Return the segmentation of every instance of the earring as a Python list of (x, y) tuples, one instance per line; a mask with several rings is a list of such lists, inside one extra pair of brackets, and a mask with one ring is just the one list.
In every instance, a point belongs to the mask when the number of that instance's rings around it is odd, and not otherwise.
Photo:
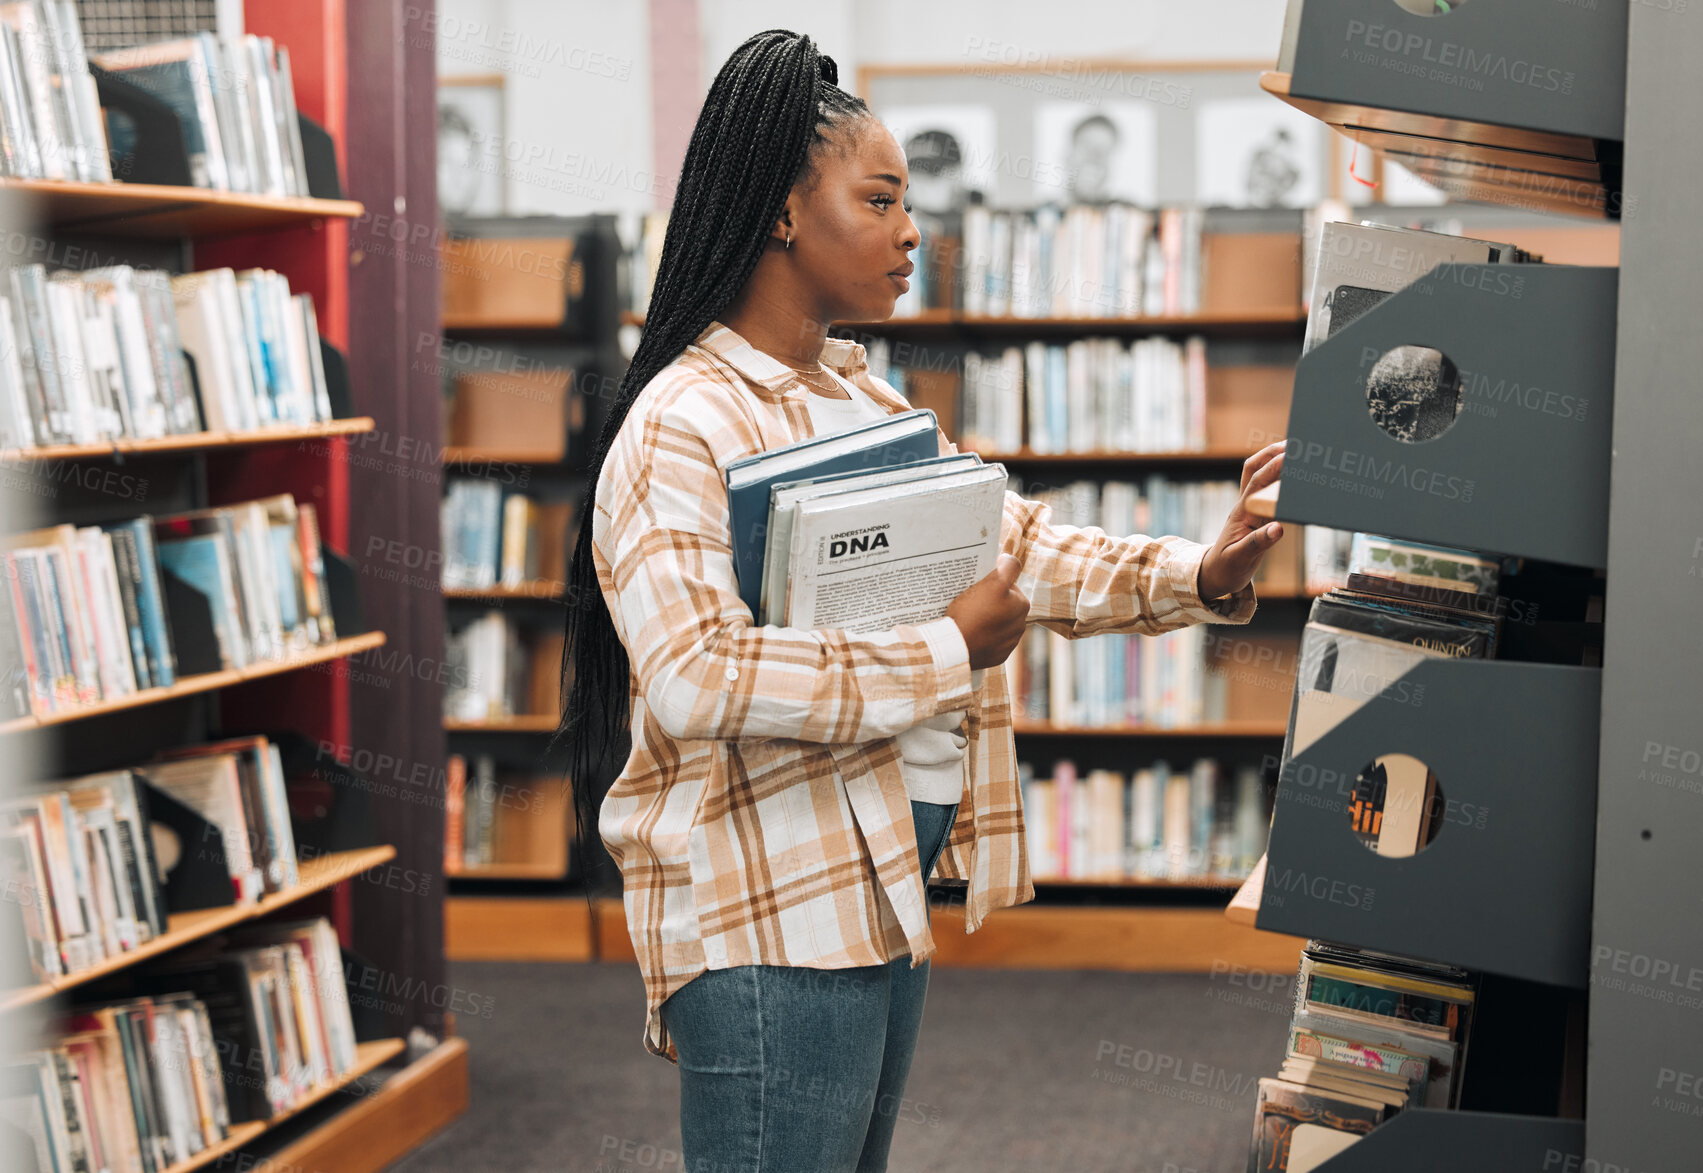
[(791, 237), (790, 232), (785, 235), (785, 248), (790, 250)]

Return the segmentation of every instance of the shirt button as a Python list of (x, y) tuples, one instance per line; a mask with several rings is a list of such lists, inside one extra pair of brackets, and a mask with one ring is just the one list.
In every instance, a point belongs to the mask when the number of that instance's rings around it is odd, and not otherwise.
[(737, 679), (739, 674), (738, 669), (733, 667), (730, 667), (725, 670), (725, 678), (730, 681)]

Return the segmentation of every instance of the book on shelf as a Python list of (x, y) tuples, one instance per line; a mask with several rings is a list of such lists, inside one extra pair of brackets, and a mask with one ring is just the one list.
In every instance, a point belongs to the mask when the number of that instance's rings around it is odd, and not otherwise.
[[(310, 195), (288, 50), (268, 37), (248, 35), (226, 42), (204, 31), (193, 36), (114, 50), (96, 55), (93, 61), (168, 105), (181, 124), (193, 186), (282, 197)], [(131, 122), (109, 112), (107, 130), (115, 156), (130, 156), (138, 147)]]
[(170, 279), (183, 348), (195, 360), (204, 417), (210, 430), (249, 431), (273, 424), (305, 424), (332, 419), (312, 297), (291, 293), (286, 277), (268, 270), (222, 268), (178, 275)]
[(0, 174), (15, 178), (110, 182), (113, 178), (96, 82), (91, 73), (74, 4), (67, 0), (29, 0), (0, 4), (0, 141)]
[(184, 663), (202, 672), (278, 659), (336, 639), (314, 510), (286, 494), (214, 509), (128, 519), (97, 526), (60, 525), (0, 537), (7, 587), (0, 605), (0, 643), (20, 651), (0, 700), (5, 717), (44, 716), (175, 684)]
[(1296, 1173), (1314, 1168), (1409, 1107), (1448, 1109), (1458, 1107), (1478, 990), (1477, 979), (1458, 968), (1313, 939), (1301, 952), (1288, 1048), (1277, 1077), (1260, 1079), (1247, 1169)]
[(480, 721), (536, 714), (557, 714), (559, 710), (562, 634), (524, 626), (500, 610), (492, 609), (451, 629), (446, 638), (444, 716), (455, 720)]
[(451, 477), (442, 505), (441, 521), (444, 556), (443, 587), (454, 589), (512, 588), (531, 582), (565, 584), (576, 509), (571, 502), (545, 502), (524, 493), (505, 493), (500, 483), (485, 477)]
[(533, 864), (565, 875), (568, 861), (572, 817), (568, 792), (560, 779), (500, 768), (490, 754), (471, 755), (451, 754), (447, 771), (449, 801), (446, 805), (445, 869), (450, 873), (492, 865)]
[(1021, 763), (1019, 771), (1031, 873), (1036, 880), (1172, 881), (1187, 880), (1238, 883), (1264, 852), (1269, 822), (1269, 803), (1257, 769), (1201, 757), (1184, 773), (1163, 760), (1127, 772), (1098, 768), (1080, 776), (1073, 760), (1055, 761), (1051, 778), (1036, 778), (1029, 762)]
[(730, 542), (740, 597), (754, 618), (760, 613), (772, 489), (777, 483), (852, 471), (870, 471), (940, 456), (936, 416), (924, 408), (897, 413), (841, 432), (812, 437), (729, 462), (724, 471), (728, 499)]

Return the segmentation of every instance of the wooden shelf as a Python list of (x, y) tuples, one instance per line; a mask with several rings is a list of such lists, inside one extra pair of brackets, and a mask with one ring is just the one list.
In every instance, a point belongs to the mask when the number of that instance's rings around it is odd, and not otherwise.
[(1261, 88), (1304, 113), (1323, 121), (1350, 139), (1399, 162), (1449, 193), (1467, 198), (1601, 218), (1618, 214), (1618, 194), (1609, 187), (1598, 145), (1595, 139), (1443, 117), (1429, 114), (1305, 98), (1291, 94), (1291, 74), (1267, 71), (1261, 75)]
[(445, 955), (452, 961), (477, 960), (508, 961), (590, 961), (596, 956), (592, 907), (583, 893), (569, 895), (531, 896), (448, 896), (445, 900)]
[(241, 234), (313, 222), (322, 219), (353, 219), (363, 214), (365, 208), (357, 201), (270, 196), (187, 187), (116, 183), (108, 184), (50, 180), (0, 179), (0, 189), (34, 197), (35, 211), (45, 226), (59, 232), (150, 238), (208, 237)]
[(91, 968), (29, 987), (0, 992), (0, 1012), (43, 1001), (61, 992), (104, 977), (240, 923), (266, 916), (278, 909), (337, 884), (395, 857), (396, 849), (391, 844), (336, 853), (298, 863), (298, 883), (287, 890), (263, 897), (255, 903), (171, 914), (166, 933), (132, 950), (105, 960)]
[(510, 717), (475, 720), (445, 718), (443, 723), (444, 731), (455, 733), (553, 733), (561, 723), (557, 716), (549, 714), (526, 714)]
[(1286, 723), (1279, 721), (1229, 721), (1217, 723), (1168, 727), (1129, 725), (1104, 727), (1055, 725), (1051, 722), (1019, 719), (1014, 722), (1014, 734), (1021, 736), (1126, 737), (1173, 738), (1283, 738), (1287, 730)]
[(534, 580), (508, 586), (496, 585), (486, 588), (442, 588), (445, 599), (472, 600), (541, 599), (555, 601), (563, 601), (566, 590), (566, 583), (541, 580)]
[(1198, 463), (1217, 464), (1245, 462), (1254, 453), (1236, 448), (1142, 452), (1107, 450), (1088, 452), (1041, 453), (1027, 448), (1007, 453), (960, 447), (960, 451), (975, 450), (985, 463), (1065, 465), (1085, 465), (1123, 464), (1132, 465)]
[(1196, 877), (1172, 879), (1162, 878), (1147, 879), (1132, 877), (1094, 879), (1034, 876), (1032, 881), (1036, 887), (1087, 889), (1131, 889), (1161, 891), (1203, 891), (1234, 890), (1244, 882), (1245, 877)]
[(267, 661), (245, 667), (189, 676), (168, 687), (146, 689), (120, 698), (42, 715), (20, 718), (0, 723), (0, 735), (56, 725), (178, 699), (280, 674), (331, 661), (383, 646), (386, 641), (385, 632), (371, 632), (347, 638), (275, 661)]
[(445, 877), (455, 879), (494, 880), (563, 880), (567, 874), (567, 868), (561, 863), (491, 863), (475, 865), (465, 865), (445, 870)]
[(561, 464), (565, 459), (565, 454), (559, 451), (486, 449), (464, 446), (444, 446), (441, 451), (441, 462), (446, 465), (486, 463), (495, 464)]
[(262, 1169), (324, 1173), (381, 1173), (464, 1113), (470, 1100), (466, 1040), (453, 1037), (386, 1077), (382, 1085), (365, 1092), (358, 1099), (254, 1164)]
[(162, 1173), (185, 1173), (211, 1164), (245, 1146), (283, 1122), (326, 1099), (405, 1051), (404, 1039), (395, 1038), (358, 1043), (355, 1063), (349, 1072), (337, 1078), (335, 1082), (314, 1090), (297, 1103), (266, 1120), (235, 1123), (226, 1138), (188, 1159), (167, 1167)]
[(358, 417), (308, 425), (279, 426), (240, 432), (201, 432), (146, 439), (119, 439), (102, 443), (78, 445), (59, 445), (26, 449), (0, 449), (0, 463), (24, 463), (63, 459), (100, 459), (135, 454), (188, 453), (353, 435), (372, 431), (376, 425), (372, 417)]
[[(1308, 316), (1299, 305), (1221, 313), (1127, 317), (1030, 317), (969, 314), (954, 310), (933, 309), (914, 315), (875, 321), (835, 322), (831, 328), (877, 333), (895, 332), (958, 331), (999, 333), (1150, 334), (1289, 332), (1304, 327)], [(643, 326), (643, 316), (626, 310), (621, 315), (622, 324)]]

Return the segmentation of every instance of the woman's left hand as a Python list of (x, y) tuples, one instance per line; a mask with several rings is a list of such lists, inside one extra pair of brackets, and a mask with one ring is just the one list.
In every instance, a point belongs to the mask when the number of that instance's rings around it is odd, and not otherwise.
[(1244, 463), (1241, 478), (1241, 494), (1218, 539), (1204, 557), (1198, 574), (1197, 587), (1201, 599), (1209, 601), (1237, 592), (1251, 580), (1262, 558), (1283, 535), (1281, 522), (1261, 523), (1246, 507), (1249, 496), (1276, 481), (1281, 473), (1285, 441), (1278, 441), (1264, 448)]

